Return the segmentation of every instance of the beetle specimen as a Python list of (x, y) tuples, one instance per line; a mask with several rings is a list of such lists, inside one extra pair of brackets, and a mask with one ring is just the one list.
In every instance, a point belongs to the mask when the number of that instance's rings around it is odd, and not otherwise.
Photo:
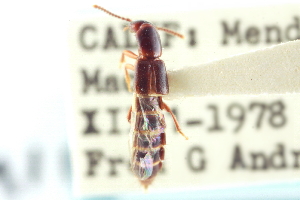
[[(164, 28), (156, 27), (152, 24), (143, 20), (133, 21), (130, 19), (118, 16), (97, 5), (93, 6), (117, 18), (130, 22), (126, 28), (135, 33), (138, 45), (138, 55), (128, 50), (124, 50), (121, 57), (120, 65), (125, 67), (125, 77), (128, 89), (130, 92), (130, 77), (127, 70), (133, 70), (135, 75), (134, 86), (134, 100), (127, 117), (131, 125), (130, 135), (131, 153), (131, 169), (146, 189), (151, 184), (158, 172), (162, 167), (162, 163), (164, 159), (164, 146), (166, 142), (165, 128), (166, 128), (164, 117), (162, 110), (165, 110), (170, 113), (174, 121), (177, 131), (187, 139), (189, 138), (183, 134), (174, 114), (168, 106), (162, 101), (162, 96), (169, 94), (169, 89), (166, 68), (164, 62), (158, 58), (162, 55), (162, 48), (160, 38), (157, 30), (161, 30), (179, 37), (184, 38), (181, 34), (175, 32)], [(126, 56), (137, 60), (134, 66), (125, 62)]]

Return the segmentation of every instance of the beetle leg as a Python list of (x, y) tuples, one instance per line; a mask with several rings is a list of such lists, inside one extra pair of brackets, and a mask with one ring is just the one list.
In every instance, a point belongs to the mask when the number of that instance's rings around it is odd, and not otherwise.
[[(125, 56), (126, 56), (133, 59), (137, 59), (138, 56), (134, 53), (133, 52), (128, 50), (124, 50), (122, 53), (122, 54), (119, 67), (121, 68), (125, 62)], [(134, 66), (130, 64), (126, 63), (124, 67), (125, 73), (125, 78), (127, 86), (129, 92), (131, 92), (130, 84), (131, 80), (127, 70), (129, 69), (134, 71)]]
[(131, 118), (132, 106), (131, 106), (129, 110), (127, 115), (127, 119), (129, 123), (131, 122)]
[(161, 105), (159, 105), (163, 108), (161, 109), (164, 109), (171, 114), (172, 117), (177, 131), (178, 132), (184, 137), (185, 137), (186, 140), (188, 140), (188, 138), (181, 130), (181, 128), (178, 121), (177, 121), (176, 117), (168, 105), (166, 104), (161, 100)]
[(130, 70), (134, 70), (134, 66), (130, 64), (126, 64), (124, 68), (125, 72), (125, 79), (127, 86), (129, 92), (132, 92), (130, 85), (131, 81), (131, 79), (127, 70), (130, 69)]
[(119, 67), (121, 68), (122, 66), (125, 62), (125, 56), (129, 57), (133, 59), (137, 59), (138, 57), (138, 55), (137, 55), (131, 51), (127, 50), (124, 50), (122, 53)]

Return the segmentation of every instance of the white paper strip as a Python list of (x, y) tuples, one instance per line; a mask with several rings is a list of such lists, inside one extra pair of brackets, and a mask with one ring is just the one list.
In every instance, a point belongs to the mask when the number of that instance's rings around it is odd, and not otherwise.
[(168, 76), (169, 74), (170, 93), (167, 99), (171, 99), (180, 97), (193, 96), (222, 95), (229, 95), (246, 94), (250, 95), (300, 93), (300, 40), (289, 42), (261, 50), (240, 55), (235, 56), (225, 59), (190, 67), (185, 67), (175, 70), (169, 71)]

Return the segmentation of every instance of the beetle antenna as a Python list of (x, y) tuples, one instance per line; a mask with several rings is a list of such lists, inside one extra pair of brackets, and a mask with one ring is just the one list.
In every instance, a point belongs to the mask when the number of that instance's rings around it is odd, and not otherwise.
[(166, 28), (160, 27), (155, 27), (159, 30), (164, 31), (175, 36), (179, 37), (183, 39), (184, 37), (185, 36), (179, 33)]
[(103, 11), (104, 12), (105, 12), (110, 15), (117, 18), (130, 22), (133, 21), (131, 19), (122, 17), (115, 14), (105, 9), (104, 8), (97, 5), (94, 5), (93, 7)]

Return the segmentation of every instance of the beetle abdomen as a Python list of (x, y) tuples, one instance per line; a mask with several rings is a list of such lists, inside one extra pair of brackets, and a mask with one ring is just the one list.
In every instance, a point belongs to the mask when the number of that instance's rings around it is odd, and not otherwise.
[(159, 97), (152, 97), (149, 96), (145, 97), (137, 97), (136, 100), (137, 108), (137, 112), (132, 112), (131, 118), (132, 128), (132, 149), (131, 166), (134, 173), (139, 179), (145, 188), (151, 183), (158, 172), (162, 167), (162, 162), (164, 159), (164, 147), (162, 147), (166, 144), (165, 127), (166, 127), (164, 117), (162, 111), (159, 107)]

